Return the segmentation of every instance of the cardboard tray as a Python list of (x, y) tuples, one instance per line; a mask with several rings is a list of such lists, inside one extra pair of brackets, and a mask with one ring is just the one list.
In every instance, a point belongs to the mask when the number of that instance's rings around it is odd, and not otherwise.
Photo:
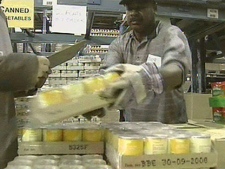
[(212, 152), (208, 153), (185, 154), (176, 155), (174, 154), (152, 155), (132, 156), (127, 156), (119, 155), (108, 143), (106, 146), (106, 155), (110, 162), (112, 166), (118, 169), (157, 169), (172, 169), (176, 168), (183, 169), (204, 168), (216, 167), (217, 166), (217, 162), (218, 156), (217, 152), (213, 149)]
[(53, 154), (51, 155), (58, 154), (103, 154), (104, 152), (104, 142), (19, 142), (18, 149), (18, 154), (21, 155), (38, 155)]

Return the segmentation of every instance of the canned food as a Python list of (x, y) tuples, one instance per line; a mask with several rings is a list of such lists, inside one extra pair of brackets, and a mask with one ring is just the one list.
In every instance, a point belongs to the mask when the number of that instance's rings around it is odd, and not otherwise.
[(57, 160), (61, 159), (60, 158), (60, 156), (58, 155), (41, 155), (43, 156), (38, 156), (37, 160), (44, 159)]
[(196, 134), (192, 136), (191, 137), (190, 142), (191, 152), (194, 153), (210, 153), (211, 151), (212, 142), (211, 141), (211, 136), (207, 134)]
[(8, 166), (4, 169), (34, 169), (30, 166), (22, 165), (17, 165), (13, 166)]
[(91, 164), (89, 165), (85, 165), (86, 169), (112, 169), (112, 167), (108, 165), (94, 165), (96, 164), (92, 165)]
[(25, 142), (34, 142), (32, 141), (37, 142), (42, 141), (42, 129), (38, 128), (23, 128), (22, 131), (22, 141)]
[(61, 166), (65, 166), (70, 165), (70, 166), (73, 165), (82, 165), (82, 161), (80, 160), (76, 160), (66, 159), (62, 159), (59, 163), (60, 168)]
[(216, 82), (211, 84), (212, 92), (212, 96), (224, 96), (225, 90), (225, 82)]
[(68, 165), (66, 166), (61, 166), (58, 168), (63, 169), (85, 169), (87, 168), (81, 165)]
[(128, 135), (128, 134), (126, 135), (120, 135), (118, 138), (118, 153), (121, 155), (135, 155), (133, 156), (143, 155), (143, 153), (144, 143), (143, 138), (138, 135), (130, 135), (132, 134)]
[(190, 152), (190, 136), (186, 135), (180, 135), (182, 134), (174, 136), (173, 136), (169, 138), (168, 148), (169, 148), (168, 152), (172, 154), (189, 154)]
[(104, 137), (104, 133), (103, 129), (102, 129), (99, 127), (96, 127), (92, 128), (87, 128), (83, 129), (83, 141), (92, 142), (98, 142), (103, 141)]
[(103, 76), (104, 80), (106, 83), (108, 85), (113, 82), (117, 81), (120, 77), (120, 75), (118, 73), (114, 72), (111, 72), (107, 73)]
[(34, 169), (59, 169), (59, 167), (55, 165), (35, 165), (31, 168)]
[(33, 165), (33, 161), (24, 159), (16, 159), (18, 160), (14, 160), (10, 162), (9, 162), (7, 166), (18, 166), (16, 165), (21, 166), (32, 166)]
[(83, 83), (79, 82), (77, 82), (77, 83), (65, 86), (63, 88), (65, 95), (69, 97), (71, 99), (75, 99), (85, 94), (84, 86)]
[(47, 165), (58, 166), (58, 160), (48, 159), (38, 159), (34, 161), (34, 165), (38, 165), (36, 166), (41, 165)]
[(225, 108), (212, 108), (213, 114), (213, 121), (216, 123), (225, 124)]
[(167, 154), (168, 150), (168, 143), (167, 136), (165, 135), (154, 135), (152, 136), (146, 136), (144, 142), (144, 154)]
[(90, 78), (83, 80), (83, 82), (84, 88), (86, 92), (86, 93), (90, 94), (98, 92), (104, 90), (106, 88), (104, 80), (101, 76), (97, 77)]
[(82, 161), (84, 162), (82, 163), (94, 165), (95, 164), (102, 165), (106, 165), (106, 161), (102, 159), (87, 159)]
[(52, 127), (50, 128), (44, 128), (43, 131), (43, 141), (48, 142), (55, 142), (62, 141), (63, 133), (62, 129)]
[(38, 101), (40, 102), (41, 107), (45, 107), (52, 106), (59, 104), (65, 103), (69, 101), (69, 98), (64, 94), (63, 90), (59, 89), (53, 89), (55, 90), (51, 90), (40, 93), (38, 97)]
[(78, 128), (74, 127), (67, 127), (63, 129), (63, 141), (81, 141), (82, 139), (82, 129), (77, 127)]
[(16, 160), (31, 160), (32, 161), (38, 158), (38, 156), (30, 155), (20, 155), (22, 156), (18, 156), (13, 159)]
[(83, 161), (91, 159), (103, 159), (103, 156), (102, 155), (94, 154), (92, 155), (83, 155), (82, 158)]
[(65, 159), (72, 160), (81, 160), (82, 158), (82, 156), (78, 155), (62, 155), (61, 158), (61, 160)]

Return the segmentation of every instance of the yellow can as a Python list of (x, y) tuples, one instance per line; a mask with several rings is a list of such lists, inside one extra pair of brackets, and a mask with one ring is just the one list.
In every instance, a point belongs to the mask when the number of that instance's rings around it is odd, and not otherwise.
[(48, 142), (55, 142), (62, 141), (63, 139), (63, 130), (59, 128), (55, 127), (57, 128), (53, 127), (48, 127), (50, 128), (44, 128), (43, 131), (43, 141)]
[(190, 136), (186, 135), (184, 135), (180, 134), (180, 135), (173, 136), (169, 138), (169, 144), (168, 148), (169, 146), (168, 152), (172, 154), (189, 154), (190, 152)]
[(52, 106), (59, 104), (68, 103), (66, 102), (70, 101), (68, 97), (67, 97), (62, 89), (53, 89), (55, 90), (51, 90), (43, 92), (38, 95), (38, 99), (40, 103), (41, 107), (45, 107)]
[(118, 150), (118, 146), (119, 142), (118, 144), (119, 140), (118, 142), (119, 139), (119, 136), (122, 135), (122, 136), (129, 133), (128, 132), (128, 131), (121, 129), (115, 129), (111, 131), (111, 144), (113, 148), (117, 151)]
[(199, 134), (195, 133), (197, 134), (193, 134), (191, 137), (190, 145), (191, 153), (210, 153), (211, 151), (212, 144), (211, 140), (211, 136), (207, 134), (203, 134), (197, 133)]
[(63, 141), (69, 141), (67, 142), (72, 141), (81, 141), (82, 139), (82, 129), (78, 127), (67, 127), (63, 128)]
[(120, 79), (120, 75), (118, 73), (112, 72), (108, 72), (110, 73), (107, 73), (103, 76), (104, 80), (108, 86), (111, 82), (112, 83)]
[(167, 136), (165, 135), (153, 135), (151, 136), (146, 136), (144, 140), (144, 154), (167, 154), (168, 150), (168, 143)]
[(120, 155), (137, 156), (143, 155), (144, 143), (144, 142), (142, 137), (138, 135), (127, 134), (125, 135), (119, 135), (118, 140), (118, 152)]
[(104, 79), (100, 76), (96, 77), (94, 77), (83, 80), (84, 90), (85, 88), (86, 93), (91, 94), (102, 91), (103, 90), (105, 90), (106, 86)]
[(38, 128), (23, 128), (22, 131), (22, 139), (20, 139), (24, 142), (37, 142), (42, 141), (42, 129)]
[(100, 142), (104, 140), (104, 131), (103, 129), (99, 127), (90, 128), (86, 127), (88, 128), (84, 128), (83, 131), (83, 139), (82, 139), (83, 141), (92, 142)]

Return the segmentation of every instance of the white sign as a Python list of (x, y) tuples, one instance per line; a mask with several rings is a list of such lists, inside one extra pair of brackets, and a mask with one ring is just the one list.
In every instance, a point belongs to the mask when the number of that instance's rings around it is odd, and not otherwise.
[(86, 16), (87, 7), (85, 6), (81, 6), (63, 5), (55, 5), (53, 6), (52, 25), (52, 32), (65, 33), (71, 33), (77, 35), (85, 34), (86, 33), (87, 15)]

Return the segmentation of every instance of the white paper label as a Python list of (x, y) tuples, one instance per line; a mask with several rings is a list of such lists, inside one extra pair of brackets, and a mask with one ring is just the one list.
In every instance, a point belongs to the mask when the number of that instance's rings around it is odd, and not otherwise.
[(155, 63), (158, 68), (161, 67), (161, 57), (149, 54), (148, 57), (147, 62), (154, 63)]

